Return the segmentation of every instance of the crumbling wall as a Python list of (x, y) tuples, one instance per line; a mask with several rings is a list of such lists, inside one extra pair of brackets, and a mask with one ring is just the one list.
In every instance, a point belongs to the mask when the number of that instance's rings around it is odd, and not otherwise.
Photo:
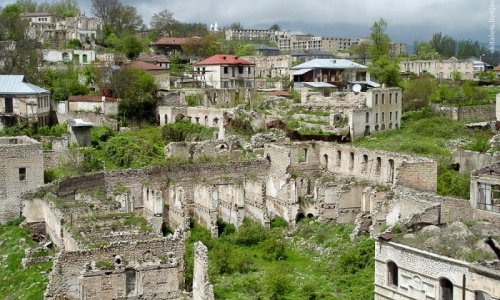
[(321, 143), (319, 149), (319, 156), (321, 159), (321, 166), (326, 168), (331, 172), (350, 176), (354, 176), (359, 180), (365, 180), (381, 184), (396, 185), (402, 185), (421, 190), (434, 192), (436, 189), (437, 167), (437, 163), (431, 159), (395, 153), (384, 151), (372, 150), (346, 145), (327, 143)]
[[(183, 235), (181, 231), (176, 231), (175, 235), (165, 238), (143, 241), (114, 243), (108, 247), (98, 249), (74, 251), (72, 252), (62, 251), (56, 256), (53, 269), (49, 276), (49, 284), (45, 293), (45, 299), (80, 299), (81, 295), (87, 295), (89, 299), (108, 299), (104, 296), (112, 295), (116, 298), (124, 296), (126, 290), (122, 289), (124, 285), (134, 285), (133, 290), (127, 295), (141, 297), (148, 299), (175, 299), (179, 297), (184, 284), (184, 263), (183, 259), (184, 251)], [(101, 262), (110, 262), (116, 265), (112, 271), (99, 273), (98, 266), (95, 270), (100, 278), (93, 280), (92, 262), (97, 265)], [(127, 282), (124, 277), (118, 274), (123, 273), (121, 268), (135, 271), (137, 280), (133, 282)], [(115, 264), (115, 255), (121, 256), (121, 264)], [(101, 288), (95, 284), (101, 283)], [(114, 273), (119, 275), (108, 276)]]
[(435, 112), (450, 118), (456, 121), (468, 120), (487, 121), (491, 121), (496, 119), (495, 109), (495, 104), (484, 105), (466, 106), (457, 107), (451, 106), (444, 106), (437, 104), (431, 106), (434, 111)]
[(470, 173), (474, 170), (482, 168), (492, 164), (495, 162), (500, 161), (500, 152), (490, 153), (483, 153), (472, 151), (460, 149), (455, 149), (453, 152), (454, 159), (454, 163), (458, 163), (460, 172)]
[(18, 137), (0, 137), (0, 224), (20, 216), (20, 203), (21, 205), (20, 195), (43, 185), (43, 159), (42, 144), (26, 136)]
[(215, 299), (214, 297), (213, 286), (210, 284), (208, 276), (208, 249), (203, 243), (199, 241), (194, 244), (194, 255), (193, 288), (193, 300), (211, 300)]
[(402, 186), (410, 187), (419, 190), (431, 192), (437, 192), (437, 163), (433, 161), (412, 162), (402, 161), (401, 165), (397, 169), (396, 184)]

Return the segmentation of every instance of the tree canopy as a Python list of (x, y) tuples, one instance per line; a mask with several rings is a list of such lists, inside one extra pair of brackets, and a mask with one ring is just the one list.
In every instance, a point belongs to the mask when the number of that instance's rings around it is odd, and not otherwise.
[(400, 71), (398, 61), (394, 58), (390, 57), (390, 43), (391, 41), (389, 37), (385, 32), (387, 25), (386, 21), (382, 18), (377, 22), (375, 22), (371, 28), (370, 38), (371, 42), (369, 50), (372, 59), (372, 63), (369, 67), (370, 74), (378, 81), (386, 84), (389, 86), (398, 86), (400, 79)]

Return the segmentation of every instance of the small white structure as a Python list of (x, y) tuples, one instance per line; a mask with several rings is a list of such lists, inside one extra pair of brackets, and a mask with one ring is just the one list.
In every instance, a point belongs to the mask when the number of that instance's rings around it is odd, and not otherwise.
[(70, 136), (70, 143), (75, 143), (79, 146), (82, 147), (91, 146), (90, 130), (95, 125), (91, 122), (85, 121), (81, 119), (69, 119), (68, 121)]
[(62, 50), (48, 49), (42, 51), (43, 60), (47, 62), (53, 63), (66, 62), (77, 62), (80, 64), (92, 64), (96, 59), (96, 54), (94, 50), (74, 50), (70, 49)]

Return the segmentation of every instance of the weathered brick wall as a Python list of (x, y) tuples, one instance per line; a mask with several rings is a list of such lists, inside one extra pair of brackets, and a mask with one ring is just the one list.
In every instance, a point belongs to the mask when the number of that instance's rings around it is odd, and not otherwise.
[(430, 161), (428, 162), (420, 162), (416, 163), (408, 162), (402, 162), (400, 166), (397, 169), (396, 184), (399, 185), (409, 187), (418, 190), (432, 192), (436, 192), (437, 188), (437, 162)]

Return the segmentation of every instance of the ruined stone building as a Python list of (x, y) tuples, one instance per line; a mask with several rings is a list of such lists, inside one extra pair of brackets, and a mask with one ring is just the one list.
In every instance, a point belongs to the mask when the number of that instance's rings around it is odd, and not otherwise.
[(343, 135), (349, 135), (352, 140), (378, 132), (390, 130), (399, 129), (401, 125), (402, 107), (402, 92), (400, 88), (387, 88), (383, 87), (370, 89), (366, 92), (355, 93), (351, 92), (335, 92), (327, 96), (320, 92), (315, 92), (308, 89), (302, 89), (301, 94), (301, 104), (297, 107), (310, 108), (320, 108), (330, 112), (330, 130)]
[(0, 137), (0, 224), (20, 216), (20, 202), (19, 198), (22, 193), (32, 190), (43, 185), (43, 161), (42, 144), (24, 135), (19, 137)]
[[(500, 177), (497, 171), (498, 163), (472, 172), (470, 202), (435, 197), (428, 204), (441, 204), (438, 211), (429, 207), (412, 224), (424, 224), (423, 230), (402, 235), (384, 234), (379, 237), (375, 247), (375, 299), (441, 299), (445, 300), (462, 299), (500, 299), (500, 257), (493, 250), (495, 243), (490, 237), (500, 238), (500, 210), (498, 210), (497, 190)], [(490, 260), (484, 258), (485, 252), (490, 254)], [(426, 198), (422, 195), (417, 195), (422, 201)]]
[(401, 72), (414, 73), (418, 75), (429, 74), (439, 79), (453, 79), (453, 74), (458, 73), (462, 79), (473, 79), (475, 74), (473, 61), (467, 60), (459, 60), (453, 57), (443, 60), (426, 60), (404, 61), (400, 62), (400, 66)]

